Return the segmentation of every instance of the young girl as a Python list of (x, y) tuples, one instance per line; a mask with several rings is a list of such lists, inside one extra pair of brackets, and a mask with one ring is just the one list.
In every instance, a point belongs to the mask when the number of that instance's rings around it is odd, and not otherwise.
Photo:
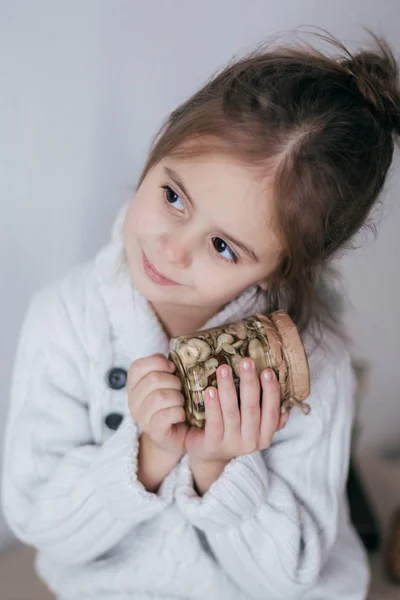
[[(353, 414), (354, 381), (345, 342), (324, 324), (316, 284), (322, 267), (363, 225), (382, 188), (392, 159), (394, 134), (400, 131), (400, 101), (396, 64), (386, 43), (377, 39), (377, 49), (352, 55), (336, 42), (343, 55), (334, 59), (308, 47), (280, 47), (255, 53), (230, 65), (170, 115), (153, 146), (131, 204), (119, 214), (110, 243), (90, 262), (73, 270), (67, 277), (36, 294), (24, 322), (15, 367), (6, 435), (3, 488), (3, 510), (15, 535), (38, 550), (37, 571), (61, 600), (191, 599), (358, 600), (365, 598), (369, 579), (366, 556), (350, 523), (345, 491)], [(294, 409), (289, 417), (280, 413), (278, 383), (270, 370), (258, 379), (251, 359), (241, 362), (240, 411), (230, 368), (218, 368), (218, 387), (205, 392), (206, 431), (187, 428), (179, 379), (167, 357), (170, 337), (241, 319), (258, 311), (267, 313), (279, 307), (288, 310), (302, 332), (311, 371), (310, 415)]]

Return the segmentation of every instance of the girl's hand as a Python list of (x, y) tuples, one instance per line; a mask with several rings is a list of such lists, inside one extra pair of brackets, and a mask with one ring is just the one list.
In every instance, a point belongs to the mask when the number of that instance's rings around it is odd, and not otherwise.
[(188, 427), (185, 421), (184, 400), (181, 390), (181, 383), (178, 377), (173, 374), (176, 366), (163, 355), (156, 354), (149, 357), (139, 359), (133, 362), (128, 373), (128, 404), (131, 415), (136, 422), (156, 446), (162, 450), (180, 457), (184, 452), (184, 442)]
[(268, 369), (261, 374), (262, 396), (262, 402), (260, 407), (260, 384), (253, 359), (245, 358), (240, 363), (241, 374), (240, 379), (240, 395), (241, 405), (239, 410), (238, 399), (230, 367), (226, 365), (220, 366), (217, 370), (218, 390), (212, 386), (205, 391), (206, 425), (204, 431), (192, 428), (188, 431), (185, 442), (185, 448), (190, 457), (192, 465), (212, 461), (221, 464), (225, 464), (233, 458), (269, 447), (274, 433), (284, 427), (288, 419), (289, 413), (280, 413), (280, 395), (279, 384), (273, 371)]

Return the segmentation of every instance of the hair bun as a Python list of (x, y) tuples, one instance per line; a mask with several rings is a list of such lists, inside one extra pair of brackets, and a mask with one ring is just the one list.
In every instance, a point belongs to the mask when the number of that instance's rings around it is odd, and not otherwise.
[(392, 133), (400, 134), (400, 92), (398, 66), (389, 45), (383, 40), (374, 35), (376, 41), (381, 52), (363, 51), (342, 62), (348, 73), (354, 78), (356, 86), (365, 99), (381, 117), (382, 123), (390, 128)]

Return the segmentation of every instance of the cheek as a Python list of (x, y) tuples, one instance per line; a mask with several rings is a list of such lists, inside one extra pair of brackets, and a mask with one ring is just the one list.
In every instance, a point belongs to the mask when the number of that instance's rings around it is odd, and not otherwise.
[(126, 223), (126, 231), (131, 235), (139, 235), (151, 231), (157, 221), (155, 218), (156, 211), (156, 207), (144, 197), (140, 196), (134, 199), (129, 212)]
[(213, 266), (208, 261), (207, 264), (203, 263), (201, 269), (196, 270), (196, 285), (199, 295), (203, 298), (204, 302), (214, 305), (223, 304), (230, 301), (239, 295), (245, 290), (258, 282), (257, 277), (250, 274), (244, 270), (235, 269), (234, 266), (219, 267), (218, 264)]

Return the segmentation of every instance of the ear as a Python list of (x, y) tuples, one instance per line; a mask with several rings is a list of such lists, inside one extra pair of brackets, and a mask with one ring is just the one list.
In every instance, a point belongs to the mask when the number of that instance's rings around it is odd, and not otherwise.
[(258, 283), (259, 287), (264, 291), (267, 291), (268, 289), (268, 284), (266, 280), (264, 280)]

